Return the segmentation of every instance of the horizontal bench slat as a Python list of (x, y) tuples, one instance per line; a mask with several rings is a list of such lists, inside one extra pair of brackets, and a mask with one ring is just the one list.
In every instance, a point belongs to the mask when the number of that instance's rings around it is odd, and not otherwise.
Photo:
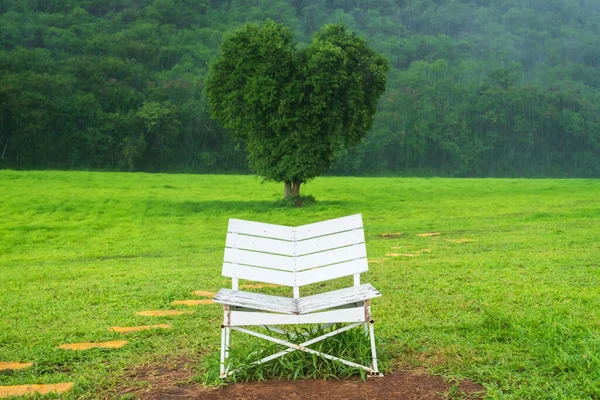
[(314, 283), (325, 281), (368, 271), (368, 267), (367, 258), (362, 258), (364, 259), (355, 260), (342, 263), (300, 272), (297, 272), (296, 281), (296, 286), (302, 286)]
[(363, 307), (352, 308), (320, 312), (321, 313), (302, 315), (294, 315), (263, 313), (240, 311), (231, 311), (231, 322), (230, 326), (251, 326), (274, 325), (299, 324), (332, 323), (342, 323), (365, 322), (365, 313)]
[(294, 242), (272, 239), (260, 237), (243, 235), (235, 233), (227, 233), (226, 246), (232, 248), (279, 254), (289, 256), (294, 256)]
[(354, 229), (358, 229), (363, 227), (362, 218), (360, 214), (349, 216), (301, 226), (296, 228), (296, 239), (298, 241), (331, 234), (347, 231)]
[(338, 263), (363, 258), (367, 256), (365, 243), (346, 247), (340, 248), (298, 257), (296, 257), (296, 270), (301, 271), (326, 265)]
[(295, 228), (285, 226), (235, 219), (229, 219), (228, 232), (264, 237), (283, 240), (294, 241), (294, 232)]
[(227, 277), (250, 280), (259, 282), (276, 284), (286, 286), (293, 287), (295, 284), (295, 274), (292, 272), (281, 271), (249, 266), (233, 264), (227, 262), (223, 264), (223, 270), (222, 275)]
[(357, 229), (354, 230), (306, 240), (297, 242), (296, 245), (296, 255), (303, 255), (351, 245), (362, 243), (364, 242), (364, 229)]
[(230, 263), (248, 265), (272, 269), (274, 270), (293, 271), (294, 269), (294, 257), (256, 252), (238, 249), (226, 248), (224, 254), (224, 261)]

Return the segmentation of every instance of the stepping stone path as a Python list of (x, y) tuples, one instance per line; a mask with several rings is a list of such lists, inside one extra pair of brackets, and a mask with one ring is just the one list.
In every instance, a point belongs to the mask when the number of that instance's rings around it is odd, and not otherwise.
[[(423, 253), (430, 253), (431, 249), (427, 248), (426, 249), (414, 250), (410, 253), (391, 253), (385, 255), (388, 257), (414, 257), (419, 256)], [(392, 249), (400, 249), (403, 247), (392, 247)], [(405, 246), (408, 247), (413, 247), (412, 245), (410, 246)]]
[[(0, 386), (0, 398), (37, 394), (43, 395), (55, 392), (59, 394), (69, 390), (74, 386), (74, 382), (65, 382), (67, 383), (49, 384), (40, 384), (5, 386)], [(123, 340), (93, 343), (78, 343), (64, 344), (57, 347), (61, 349), (77, 351), (95, 348), (108, 348), (113, 349), (120, 348), (126, 345), (129, 341)], [(156, 325), (151, 325), (128, 327), (122, 327), (116, 326), (108, 328), (109, 331), (119, 333), (127, 333), (157, 329), (170, 329), (173, 327), (169, 324), (158, 324)], [(166, 310), (137, 311), (136, 315), (141, 316), (176, 316), (186, 314), (193, 314), (194, 311)], [(31, 367), (34, 363), (4, 362), (0, 362), (0, 371), (9, 370), (19, 370)], [(212, 299), (201, 299), (197, 300), (188, 300), (174, 301), (172, 305), (191, 305), (208, 304), (212, 303)], [(191, 293), (194, 295), (204, 297), (212, 297), (216, 294), (212, 292), (199, 290)], [(245, 285), (249, 287), (274, 287), (278, 285)]]
[(16, 396), (20, 396), (37, 393), (42, 395), (47, 394), (53, 392), (59, 393), (59, 394), (69, 390), (74, 386), (74, 382), (66, 382), (68, 383), (48, 384), (20, 385), (12, 386), (0, 386), (0, 398)]
[(438, 236), (442, 234), (439, 232), (431, 232), (429, 233), (425, 233), (417, 234), (417, 236), (424, 237), (429, 237)]
[(199, 300), (180, 300), (174, 301), (170, 304), (175, 305), (179, 305), (196, 306), (202, 304), (211, 304), (213, 303), (212, 299), (201, 299)]
[(213, 297), (217, 294), (216, 293), (208, 291), (206, 291), (198, 290), (191, 293), (194, 295), (202, 297)]
[(30, 367), (34, 364), (30, 362), (25, 363), (13, 362), (0, 362), (0, 371), (7, 370), (18, 370), (25, 369)]
[(136, 315), (141, 316), (177, 316), (185, 314), (192, 314), (195, 312), (191, 311), (169, 310), (148, 310), (150, 311), (145, 311), (137, 312)]
[(400, 232), (396, 232), (394, 233), (384, 233), (380, 234), (380, 237), (392, 239), (401, 237), (402, 235), (402, 233)]
[(82, 343), (64, 344), (58, 347), (58, 348), (66, 350), (76, 350), (74, 351), (83, 350), (87, 350), (93, 348), (121, 348), (129, 342), (125, 340), (121, 340), (119, 341), (114, 341), (94, 343)]
[(243, 284), (245, 285), (240, 285), (240, 288), (244, 289), (253, 288), (258, 289), (267, 288), (271, 288), (278, 287), (281, 285), (271, 284)]
[(121, 327), (117, 326), (109, 328), (108, 330), (112, 332), (124, 333), (128, 333), (156, 329), (171, 329), (172, 327), (171, 325), (167, 324), (159, 324), (157, 325), (136, 326), (134, 327)]
[(461, 239), (445, 239), (445, 241), (455, 243), (460, 243), (458, 244), (464, 243), (477, 242), (477, 240), (464, 238), (459, 238)]

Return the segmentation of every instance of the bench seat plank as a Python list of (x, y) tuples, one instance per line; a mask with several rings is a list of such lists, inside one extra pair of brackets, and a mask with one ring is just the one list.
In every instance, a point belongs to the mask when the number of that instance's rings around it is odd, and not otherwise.
[(333, 291), (309, 296), (298, 299), (269, 295), (243, 291), (236, 291), (229, 289), (221, 289), (213, 299), (214, 302), (223, 304), (279, 313), (301, 315), (333, 308), (367, 300), (382, 296), (371, 284), (363, 284), (363, 285), (341, 289)]
[(295, 299), (291, 298), (269, 295), (237, 290), (237, 291), (229, 289), (221, 289), (213, 299), (214, 302), (229, 305), (274, 312), (289, 314), (296, 314), (297, 308)]
[(297, 310), (299, 314), (307, 314), (313, 312), (341, 306), (357, 302), (360, 302), (382, 296), (371, 284), (367, 283), (359, 286), (355, 286), (309, 296), (298, 299), (298, 308)]

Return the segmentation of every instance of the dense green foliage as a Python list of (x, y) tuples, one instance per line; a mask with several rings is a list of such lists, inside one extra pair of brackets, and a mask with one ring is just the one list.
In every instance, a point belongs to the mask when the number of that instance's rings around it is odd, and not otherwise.
[(339, 152), (359, 143), (372, 125), (378, 99), (385, 90), (389, 61), (366, 46), (366, 42), (339, 25), (328, 25), (318, 32), (307, 47), (298, 50), (290, 29), (268, 19), (264, 24), (249, 23), (223, 40), (219, 57), (211, 64), (207, 85), (211, 114), (228, 128), (236, 138), (245, 141), (252, 170), (270, 180), (286, 183), (286, 194), (299, 195), (300, 184), (328, 171)]
[(245, 0), (0, 0), (0, 167), (25, 168), (94, 168), (157, 171), (248, 171), (244, 146), (236, 146), (221, 126), (209, 118), (203, 83), (224, 34), (248, 22), (270, 18), (293, 28), (297, 40), (307, 45), (313, 33), (327, 23), (342, 23), (369, 41), (369, 46), (391, 59), (391, 71), (375, 122), (363, 143), (349, 153), (342, 153), (331, 173), (354, 174), (438, 174), (462, 176), (600, 176), (600, 28), (600, 3), (588, 0)]
[[(426, 368), (449, 379), (470, 379), (484, 384), (491, 399), (600, 399), (599, 259), (600, 180), (560, 180), (319, 177), (309, 183), (304, 191), (320, 200), (302, 209), (272, 206), (280, 196), (280, 185), (245, 176), (75, 172), (0, 172), (0, 361), (35, 362), (31, 370), (0, 374), (0, 385), (76, 381), (76, 389), (66, 399), (118, 399), (114, 391), (123, 386), (147, 391), (147, 374), (136, 374), (123, 369), (155, 364), (161, 375), (183, 357), (199, 379), (209, 365), (209, 377), (218, 375), (221, 309), (217, 304), (194, 307), (170, 306), (173, 300), (192, 299), (191, 290), (215, 291), (232, 283), (220, 275), (228, 218), (232, 217), (293, 226), (362, 212), (370, 264), (361, 281), (372, 283), (383, 295), (372, 301), (380, 354), (388, 353), (388, 365)], [(130, 344), (119, 350), (96, 349), (83, 352), (65, 352), (55, 347), (64, 343), (105, 341), (127, 339)], [(123, 335), (107, 331), (109, 326), (135, 326), (171, 322), (173, 329)], [(137, 310), (193, 309), (195, 314), (176, 317), (140, 317)], [(353, 282), (351, 277), (302, 288), (302, 296)], [(232, 342), (237, 348), (252, 349), (266, 342), (235, 332)], [(289, 288), (266, 288), (267, 293), (291, 296)], [(379, 235), (402, 231), (401, 237), (390, 239)], [(439, 232), (440, 236), (420, 237), (423, 232)], [(285, 373), (278, 364), (268, 374)], [(326, 365), (318, 364), (319, 374), (327, 373)]]

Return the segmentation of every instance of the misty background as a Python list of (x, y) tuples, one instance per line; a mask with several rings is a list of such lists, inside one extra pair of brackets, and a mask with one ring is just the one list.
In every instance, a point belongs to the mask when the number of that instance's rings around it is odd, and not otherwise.
[(340, 175), (485, 176), (512, 177), (600, 177), (600, 0), (103, 0), (0, 0), (0, 168), (83, 169), (212, 173), (249, 173), (243, 144), (234, 144), (222, 127), (209, 117), (204, 87), (208, 66), (225, 34), (245, 23), (270, 18), (293, 28), (300, 43), (309, 43), (312, 33), (328, 23), (343, 23), (368, 41), (371, 47), (389, 58), (391, 65), (386, 93), (381, 98), (373, 127), (361, 145), (341, 155), (330, 173)]

